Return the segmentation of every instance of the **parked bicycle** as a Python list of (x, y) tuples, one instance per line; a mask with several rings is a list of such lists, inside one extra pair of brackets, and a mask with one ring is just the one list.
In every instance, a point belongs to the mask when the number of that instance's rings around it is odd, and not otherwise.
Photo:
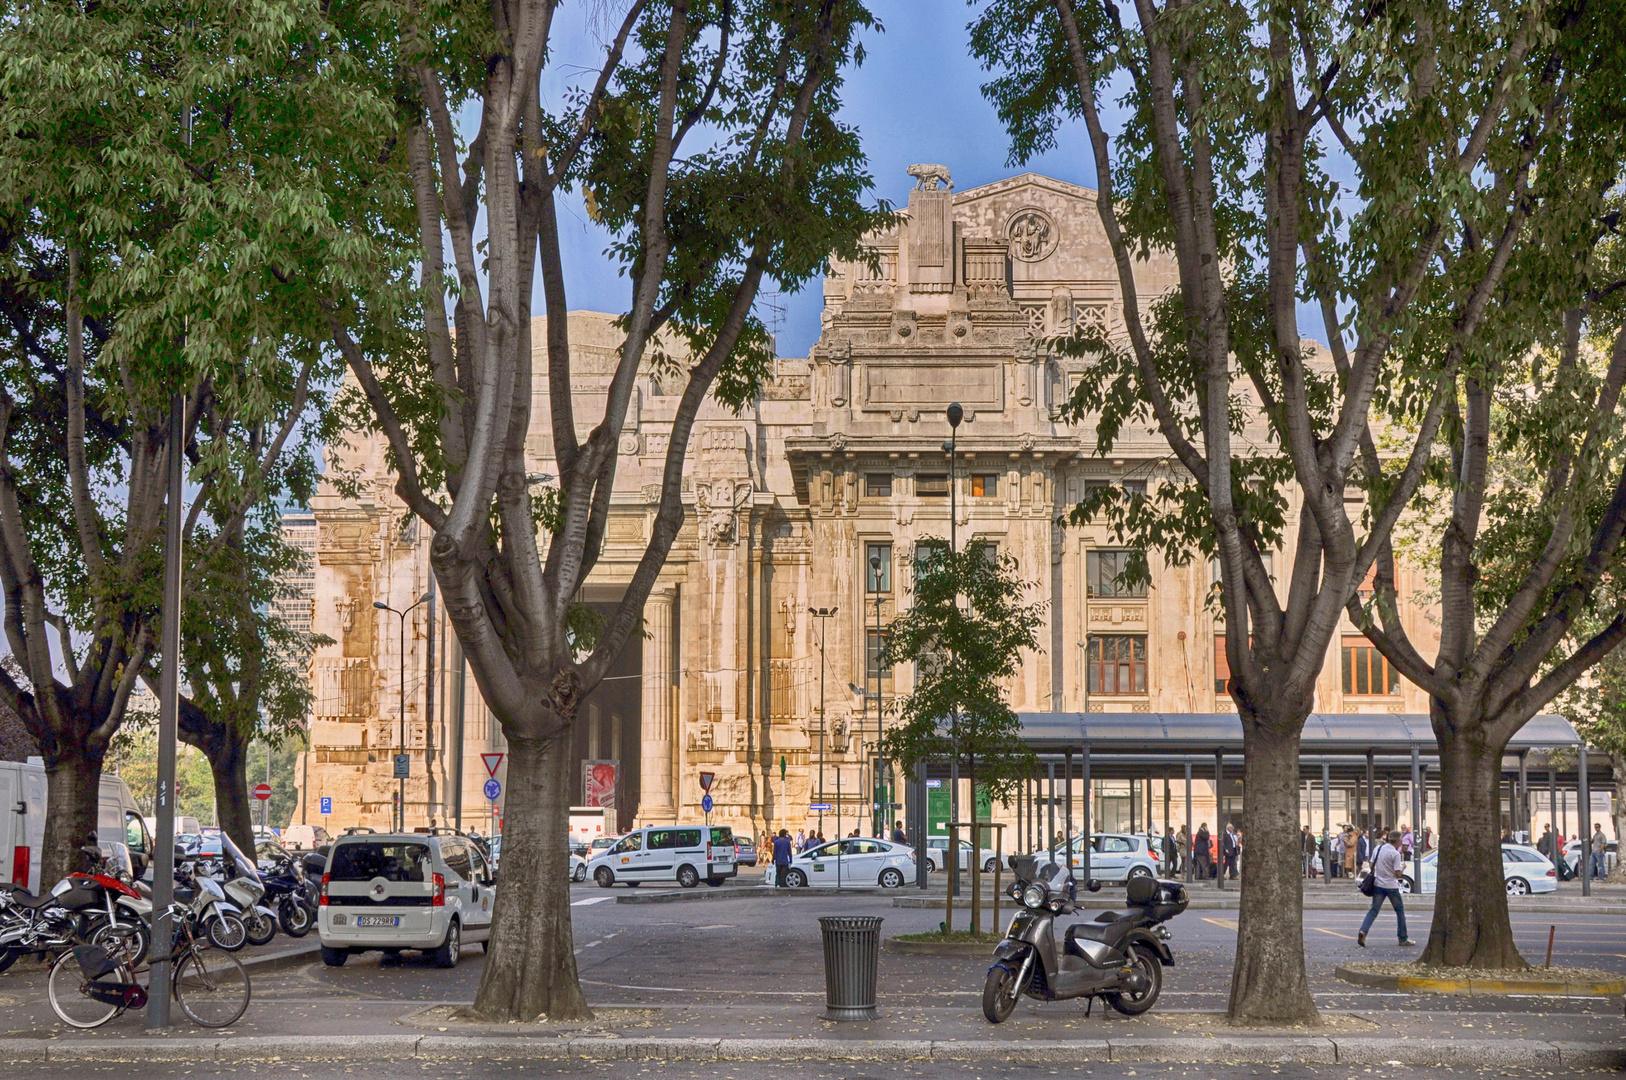
[[(151, 966), (133, 969), (118, 943), (80, 944), (59, 956), (52, 966), (47, 985), (50, 1007), (63, 1022), (79, 1029), (100, 1027), (129, 1009), (147, 1005)], [(251, 996), (249, 976), (243, 965), (231, 953), (211, 949), (206, 939), (201, 941), (194, 935), (187, 907), (175, 903), (169, 910), (175, 929), (172, 951), (172, 996), (191, 1020), (206, 1028), (224, 1028), (234, 1023), (246, 1012)], [(139, 974), (149, 975), (147, 986), (137, 981)]]

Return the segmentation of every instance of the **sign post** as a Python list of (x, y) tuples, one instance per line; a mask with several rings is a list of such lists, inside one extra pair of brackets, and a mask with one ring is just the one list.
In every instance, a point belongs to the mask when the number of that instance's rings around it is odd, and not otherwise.
[(780, 828), (785, 829), (785, 810), (786, 788), (787, 758), (782, 754), (779, 764), (781, 783), (780, 814)]
[(496, 801), (501, 792), (501, 785), (496, 779), (496, 773), (506, 755), (500, 753), (481, 753), (481, 760), (488, 772), (488, 780), (485, 785), (484, 792), (489, 803), (489, 838), (495, 838), (497, 830)]
[(699, 783), (704, 793), (701, 804), (705, 818), (705, 824), (707, 828), (707, 840), (708, 848), (710, 842), (709, 819), (714, 803), (709, 793), (711, 787), (715, 779), (715, 772), (700, 772), (699, 777)]
[(254, 798), (263, 802), (268, 801), (271, 797), (272, 791), (271, 786), (265, 783), (261, 783), (252, 788), (252, 794)]
[(323, 823), (324, 832), (328, 830), (328, 819), (331, 814), (332, 808), (332, 798), (329, 796), (321, 796), (319, 800), (319, 811), (324, 820)]

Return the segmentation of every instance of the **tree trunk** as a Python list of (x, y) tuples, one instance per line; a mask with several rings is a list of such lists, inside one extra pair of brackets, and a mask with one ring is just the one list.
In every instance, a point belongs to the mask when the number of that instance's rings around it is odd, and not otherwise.
[(510, 799), (504, 823), (502, 860), (492, 934), (473, 1010), (480, 1018), (500, 1022), (529, 1022), (541, 1017), (560, 1022), (593, 1018), (579, 985), (573, 946), (566, 853), (569, 838), (570, 724), (557, 724), (557, 733), (545, 740), (509, 737), (508, 777), (509, 793), (523, 792), (523, 797)]
[(102, 761), (89, 755), (82, 746), (59, 741), (56, 745), (56, 754), (47, 764), (47, 808), (43, 845), (40, 887), (46, 891), (70, 873), (86, 869), (85, 860), (79, 849), (83, 844), (96, 842)]
[(1244, 714), (1244, 854), (1236, 950), (1228, 1015), (1234, 1025), (1318, 1023), (1318, 1015), (1308, 984), (1304, 955), (1299, 803), (1299, 750), (1304, 714), (1284, 720)]
[(1436, 893), (1429, 941), (1419, 961), (1427, 965), (1495, 969), (1522, 969), (1528, 966), (1516, 947), (1511, 929), (1500, 847), (1500, 785), (1502, 746), (1487, 745), (1481, 725), (1466, 725), (1454, 732), (1436, 723), (1440, 754), (1441, 785)]
[(225, 725), (218, 736), (211, 741), (212, 745), (203, 748), (210, 764), (214, 784), (217, 823), (245, 854), (252, 855), (254, 848), (254, 801), (250, 798), (246, 767), (248, 739), (231, 725)]
[[(1626, 834), (1626, 754), (1614, 752), (1609, 754), (1615, 790), (1613, 804), (1613, 827), (1618, 851), (1620, 841)], [(1612, 876), (1626, 875), (1626, 864), (1617, 856), (1616, 868)]]
[(973, 936), (980, 933), (981, 896), (980, 883), (981, 876), (980, 835), (978, 824), (976, 771), (973, 763), (969, 768), (971, 840), (972, 851), (969, 862), (971, 875), (971, 890), (970, 929)]

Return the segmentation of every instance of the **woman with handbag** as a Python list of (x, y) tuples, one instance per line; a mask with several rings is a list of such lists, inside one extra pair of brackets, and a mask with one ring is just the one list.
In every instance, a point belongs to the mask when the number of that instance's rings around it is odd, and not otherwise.
[(1365, 948), (1367, 934), (1377, 917), (1384, 901), (1388, 900), (1397, 917), (1398, 944), (1403, 947), (1414, 945), (1407, 935), (1407, 926), (1398, 877), (1403, 865), (1402, 855), (1395, 843), (1399, 836), (1392, 830), (1382, 833), (1382, 841), (1373, 856), (1371, 873), (1361, 879), (1358, 887), (1362, 893), (1372, 898), (1372, 904), (1363, 921), (1357, 936), (1357, 944)]

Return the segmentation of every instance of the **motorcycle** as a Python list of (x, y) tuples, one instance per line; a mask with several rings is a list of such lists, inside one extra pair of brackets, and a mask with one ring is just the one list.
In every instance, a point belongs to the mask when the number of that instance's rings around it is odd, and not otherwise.
[(282, 931), (292, 938), (300, 938), (308, 934), (315, 925), (317, 906), (310, 900), (306, 885), (306, 876), (299, 860), (285, 855), (273, 857), (274, 869), (268, 872), (262, 871), (267, 906), (274, 906)]
[(239, 908), (229, 900), (221, 886), (198, 867), (196, 858), (177, 865), (174, 895), (177, 902), (186, 905), (194, 934), (202, 934), (216, 947), (229, 952), (239, 951), (248, 943), (246, 927)]
[[(1006, 1021), (1024, 994), (1037, 1000), (1052, 1001), (1085, 997), (1087, 1017), (1096, 997), (1124, 1015), (1140, 1015), (1153, 1007), (1161, 992), (1163, 967), (1174, 965), (1165, 922), (1186, 909), (1189, 899), (1181, 883), (1134, 877), (1127, 882), (1127, 910), (1098, 912), (1092, 921), (1070, 924), (1059, 943), (1054, 922), (1058, 916), (1078, 913), (1075, 883), (1068, 869), (1027, 855), (1012, 860), (1017, 877), (1008, 894), (1022, 906), (1013, 918), (1004, 940), (995, 949), (995, 962), (988, 971), (982, 999), (984, 1015), (991, 1024)], [(1099, 892), (1100, 882), (1091, 880), (1088, 889)]]
[(218, 875), (217, 882), (224, 891), (227, 897), (240, 911), (246, 934), (246, 944), (260, 946), (267, 944), (274, 938), (278, 928), (277, 912), (263, 902), (266, 889), (255, 863), (246, 857), (227, 835), (221, 833), (222, 853), (216, 866)]
[(150, 944), (149, 921), (152, 905), (137, 889), (127, 848), (121, 844), (86, 844), (80, 850), (89, 862), (88, 872), (75, 872), (58, 882), (49, 893), (39, 897), (17, 886), (0, 892), (0, 971), (6, 970), (20, 957), (33, 953), (52, 955), (79, 943), (101, 944), (116, 940), (127, 962), (138, 965), (144, 960)]

